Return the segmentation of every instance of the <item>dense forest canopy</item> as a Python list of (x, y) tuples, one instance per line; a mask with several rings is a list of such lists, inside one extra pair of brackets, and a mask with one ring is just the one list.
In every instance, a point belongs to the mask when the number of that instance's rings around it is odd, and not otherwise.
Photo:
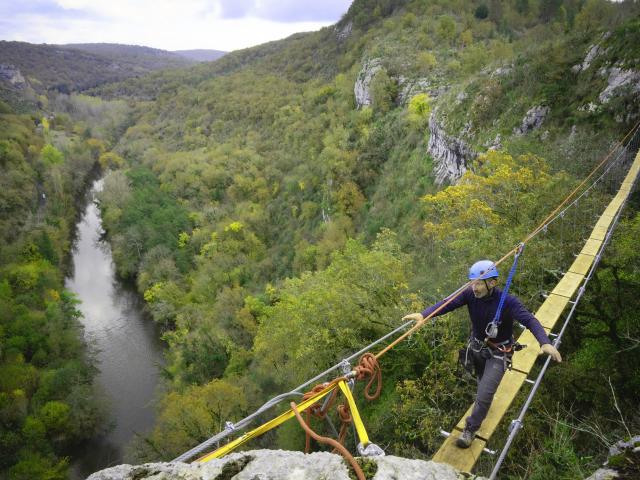
[(78, 301), (73, 294), (64, 289), (64, 275), (68, 268), (68, 258), (77, 215), (75, 204), (84, 195), (87, 180), (112, 134), (110, 120), (122, 121), (126, 114), (118, 101), (110, 105), (93, 98), (57, 99), (78, 112), (94, 107), (104, 114), (104, 120), (92, 120), (93, 133), (77, 116), (75, 122), (60, 112), (52, 121), (35, 114), (16, 114), (5, 103), (0, 103), (0, 164), (2, 168), (0, 202), (2, 214), (0, 222), (0, 393), (0, 468), (3, 478), (28, 479), (40, 478), (67, 479), (68, 449), (104, 431), (107, 425), (104, 402), (92, 384), (96, 369), (80, 329)]
[[(22, 314), (3, 316), (0, 333), (13, 346), (0, 352), (13, 383), (1, 386), (3, 465), (11, 478), (27, 478), (35, 445), (50, 442), (39, 467), (63, 475), (55, 431), (77, 432), (69, 413), (76, 390), (39, 391), (66, 364), (31, 331), (58, 321), (77, 333), (73, 298), (60, 290), (62, 262), (68, 250), (71, 203), (93, 162), (101, 164), (106, 178), (99, 202), (119, 275), (134, 281), (154, 320), (162, 325), (167, 346), (166, 391), (154, 432), (131, 447), (131, 461), (171, 459), (249, 412), (399, 325), (402, 315), (443, 297), (462, 283), (468, 265), (479, 258), (498, 258), (524, 237), (640, 119), (637, 82), (610, 88), (619, 72), (638, 82), (640, 25), (637, 1), (611, 3), (604, 0), (356, 0), (337, 25), (229, 54), (212, 63), (154, 73), (92, 89), (91, 96), (51, 94), (39, 105), (53, 120), (15, 114), (3, 105), (2, 165), (10, 173), (3, 202), (0, 295), (9, 310)], [(550, 370), (503, 474), (517, 478), (577, 478), (601, 463), (604, 444), (638, 427), (640, 324), (636, 317), (640, 259), (633, 243), (640, 225), (636, 192), (561, 348), (567, 361)], [(391, 454), (429, 459), (441, 441), (439, 429), (454, 424), (472, 401), (473, 385), (457, 375), (453, 356), (469, 332), (464, 313), (455, 313), (422, 330), (383, 359), (383, 396), (361, 410), (370, 435)], [(573, 213), (528, 246), (517, 282), (518, 293), (533, 310), (567, 265), (595, 220)], [(434, 141), (464, 143), (464, 176), (440, 181)], [(289, 425), (250, 445), (301, 449), (304, 434), (294, 425)], [(598, 213), (612, 193), (603, 186), (583, 201), (583, 211)], [(43, 207), (34, 200), (41, 188), (52, 200)], [(523, 125), (532, 111), (543, 119), (533, 127)], [(64, 353), (82, 359), (79, 342)], [(16, 410), (12, 395), (22, 395), (24, 406)], [(82, 389), (92, 375), (84, 362)], [(506, 437), (506, 425), (497, 433), (497, 441)], [(51, 415), (66, 419), (49, 426)], [(611, 407), (614, 395), (622, 414)]]

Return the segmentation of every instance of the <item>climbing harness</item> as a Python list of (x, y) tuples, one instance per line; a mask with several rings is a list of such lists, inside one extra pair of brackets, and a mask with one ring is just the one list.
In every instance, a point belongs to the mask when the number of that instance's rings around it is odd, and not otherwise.
[(519, 258), (523, 251), (525, 245), (524, 243), (520, 243), (514, 256), (514, 260), (511, 269), (510, 269), (506, 283), (501, 295), (497, 310), (492, 321), (487, 326), (485, 332), (487, 336), (485, 340), (497, 338), (498, 334), (498, 329), (501, 322), (500, 318), (502, 309), (516, 270)]
[(497, 343), (490, 340), (481, 341), (473, 337), (470, 337), (465, 348), (459, 350), (459, 361), (467, 372), (477, 378), (480, 365), (491, 358), (495, 358), (503, 361), (505, 371), (512, 369), (512, 356), (514, 352), (521, 350), (527, 346), (516, 342), (513, 338)]

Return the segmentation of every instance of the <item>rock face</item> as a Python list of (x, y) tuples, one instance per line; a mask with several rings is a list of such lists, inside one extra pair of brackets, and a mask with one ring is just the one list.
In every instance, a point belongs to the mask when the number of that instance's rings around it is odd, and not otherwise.
[(370, 85), (373, 78), (378, 71), (382, 69), (382, 63), (380, 58), (376, 58), (365, 61), (361, 70), (359, 73), (354, 86), (354, 91), (357, 107), (358, 108), (371, 105), (372, 101), (370, 91)]
[(353, 23), (354, 22), (350, 21), (349, 22), (345, 24), (342, 28), (340, 28), (336, 25), (335, 29), (336, 33), (336, 37), (339, 41), (343, 41), (345, 40), (351, 35), (353, 27)]
[(520, 127), (516, 127), (514, 130), (514, 134), (519, 135), (523, 135), (540, 127), (544, 121), (550, 110), (548, 106), (536, 106), (527, 111), (525, 116)]
[(600, 72), (603, 76), (608, 74), (608, 86), (599, 94), (599, 99), (603, 104), (608, 102), (614, 95), (616, 90), (622, 87), (628, 86), (634, 94), (640, 92), (640, 72), (632, 70), (625, 70), (615, 67), (607, 70), (604, 69)]
[(509, 75), (513, 70), (513, 66), (507, 66), (505, 67), (500, 67), (495, 70), (491, 73), (491, 78), (501, 77)]
[(476, 157), (477, 153), (470, 148), (461, 140), (447, 135), (437, 121), (434, 113), (430, 115), (429, 123), (430, 135), (428, 147), (428, 153), (434, 158), (436, 165), (434, 170), (436, 184), (441, 185), (446, 182), (455, 183), (466, 171), (468, 162)]
[[(349, 469), (341, 456), (325, 452), (306, 454), (299, 452), (263, 450), (257, 450), (232, 454), (201, 464), (173, 463), (151, 463), (137, 466), (121, 465), (94, 473), (86, 480), (167, 480), (171, 479), (194, 480), (350, 480)], [(448, 465), (429, 461), (411, 460), (391, 456), (369, 457), (366, 462), (374, 462), (375, 466), (369, 465), (367, 471), (377, 470), (372, 480), (463, 480), (464, 476)]]
[(591, 65), (591, 64), (603, 51), (599, 44), (594, 44), (596, 45), (591, 45), (582, 64), (576, 65), (571, 69), (576, 73), (587, 70)]
[(598, 470), (585, 480), (607, 480), (619, 478), (631, 479), (640, 478), (640, 435), (632, 437), (629, 441), (619, 441), (610, 447), (608, 457), (604, 467)]
[(431, 91), (430, 93), (430, 82), (425, 78), (411, 79), (401, 76), (398, 79), (399, 94), (398, 92), (397, 102), (399, 105), (403, 105), (416, 95), (423, 93), (429, 93), (432, 98), (433, 96)]
[(26, 86), (26, 82), (19, 69), (12, 65), (4, 64), (0, 64), (0, 79), (7, 81), (15, 87), (19, 88), (23, 88)]

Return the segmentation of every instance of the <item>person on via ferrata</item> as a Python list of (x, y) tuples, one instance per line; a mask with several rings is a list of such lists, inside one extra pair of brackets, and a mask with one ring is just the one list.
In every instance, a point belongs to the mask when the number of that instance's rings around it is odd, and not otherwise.
[[(530, 330), (541, 345), (541, 350), (558, 362), (562, 361), (561, 355), (551, 342), (539, 321), (523, 305), (515, 296), (506, 293), (500, 314), (496, 317), (503, 292), (497, 286), (499, 274), (494, 261), (482, 260), (472, 264), (468, 276), (471, 285), (433, 316), (440, 316), (466, 305), (470, 316), (472, 331), (464, 356), (465, 366), (472, 365), (477, 381), (477, 394), (471, 415), (466, 420), (465, 428), (456, 441), (456, 445), (461, 448), (468, 448), (474, 440), (476, 433), (487, 415), (497, 389), (510, 363), (514, 350), (519, 349), (513, 338), (513, 322), (516, 321)], [(426, 308), (423, 312), (406, 315), (403, 319), (419, 322), (439, 308), (447, 299)]]

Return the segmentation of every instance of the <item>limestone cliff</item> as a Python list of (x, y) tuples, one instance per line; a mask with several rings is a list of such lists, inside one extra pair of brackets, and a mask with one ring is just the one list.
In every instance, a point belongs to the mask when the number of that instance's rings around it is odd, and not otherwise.
[(362, 68), (357, 77), (354, 87), (354, 92), (356, 103), (358, 108), (371, 105), (372, 101), (370, 90), (370, 85), (376, 73), (383, 68), (382, 63), (380, 59), (374, 58), (364, 62)]
[(476, 157), (477, 153), (473, 150), (463, 141), (447, 134), (437, 120), (435, 112), (430, 115), (429, 124), (430, 135), (428, 146), (428, 152), (433, 158), (435, 162), (434, 172), (436, 184), (441, 185), (446, 182), (454, 183), (466, 172), (467, 168), (468, 162)]

